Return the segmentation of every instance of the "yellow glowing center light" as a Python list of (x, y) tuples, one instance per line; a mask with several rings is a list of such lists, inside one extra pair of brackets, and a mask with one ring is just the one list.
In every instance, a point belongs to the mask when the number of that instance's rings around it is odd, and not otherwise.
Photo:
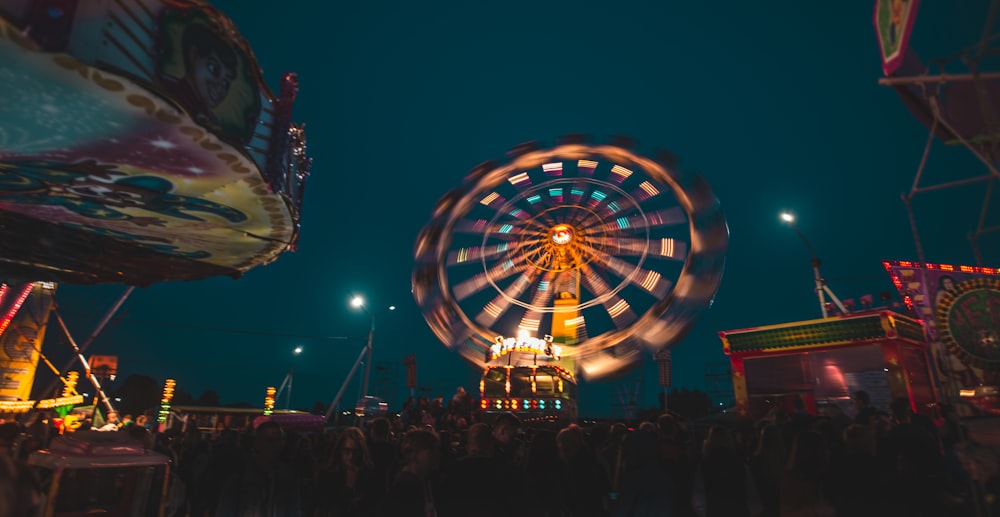
[(574, 238), (573, 230), (568, 225), (560, 224), (552, 228), (551, 237), (553, 243), (560, 246), (569, 244)]

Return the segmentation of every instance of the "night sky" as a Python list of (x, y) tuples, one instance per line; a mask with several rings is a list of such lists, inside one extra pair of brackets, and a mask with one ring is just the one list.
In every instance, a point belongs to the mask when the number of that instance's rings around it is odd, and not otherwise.
[[(262, 402), (265, 386), (279, 384), (290, 365), (296, 365), (292, 406), (308, 409), (317, 401), (329, 403), (363, 345), (370, 319), (347, 304), (353, 293), (364, 295), (374, 310), (394, 304), (398, 309), (377, 318), (375, 361), (393, 364), (398, 395), (391, 400), (398, 408), (404, 391), (401, 359), (416, 353), (420, 384), (448, 398), (459, 384), (475, 391), (477, 372), (435, 340), (409, 293), (413, 242), (440, 196), (457, 185), (470, 168), (526, 140), (549, 142), (569, 133), (633, 135), (644, 148), (667, 147), (681, 157), (683, 169), (706, 176), (726, 211), (732, 237), (725, 276), (714, 304), (674, 351), (675, 386), (705, 388), (705, 365), (725, 361), (717, 331), (819, 317), (807, 252), (792, 230), (778, 221), (779, 210), (793, 210), (821, 258), (828, 282), (841, 299), (893, 290), (880, 260), (917, 258), (900, 193), (909, 188), (927, 136), (891, 89), (877, 85), (881, 70), (870, 1), (827, 5), (789, 1), (766, 10), (747, 2), (507, 2), (499, 3), (339, 2), (322, 6), (313, 1), (247, 2), (232, 0), (214, 3), (234, 20), (254, 50), (272, 89), (283, 71), (297, 71), (302, 86), (293, 119), (305, 123), (314, 166), (307, 185), (299, 249), (242, 277), (157, 285), (137, 291), (90, 352), (119, 355), (121, 378), (133, 372), (177, 380), (178, 387), (196, 395), (211, 387), (227, 402)], [(980, 186), (917, 198), (918, 217), (929, 262), (974, 264), (966, 237), (977, 217)], [(922, 3), (911, 45), (925, 58), (946, 55), (976, 41), (988, 1)], [(58, 293), (60, 309), (80, 341), (122, 286), (63, 286)], [(975, 176), (984, 170), (967, 152), (938, 145), (926, 172), (931, 180)], [(581, 387), (581, 414), (611, 415), (619, 383), (611, 381)], [(642, 371), (643, 405), (653, 405), (659, 388), (652, 359)], [(989, 265), (998, 265), (997, 240), (985, 240), (982, 253)], [(65, 348), (52, 327), (45, 348), (52, 355)], [(296, 359), (291, 351), (300, 344), (305, 352)], [(354, 383), (345, 403), (358, 394)]]

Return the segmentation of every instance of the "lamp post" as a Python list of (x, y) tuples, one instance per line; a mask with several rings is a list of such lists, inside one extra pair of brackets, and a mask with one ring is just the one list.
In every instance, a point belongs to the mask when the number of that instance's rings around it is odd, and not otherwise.
[(827, 285), (822, 277), (819, 269), (822, 261), (817, 257), (811, 244), (802, 231), (797, 227), (795, 215), (786, 211), (780, 213), (780, 219), (791, 227), (803, 242), (807, 248), (814, 274), (815, 289), (820, 306), (823, 318), (827, 318), (829, 315), (826, 304), (825, 295), (828, 295), (840, 311), (845, 314), (848, 312), (839, 299)]
[[(286, 399), (286, 410), (290, 410), (290, 405), (292, 394), (292, 389), (294, 369), (294, 358), (293, 363), (289, 370), (288, 381), (288, 393)], [(303, 352), (304, 348), (300, 345), (295, 347), (293, 351), (293, 355), (296, 359)]]
[[(351, 301), (352, 307), (362, 309), (370, 316), (370, 329), (367, 344), (365, 358), (365, 368), (362, 387), (362, 396), (368, 396), (370, 374), (372, 362), (373, 340), (375, 329), (375, 314), (367, 306), (364, 299), (360, 296), (354, 296)], [(389, 306), (387, 310), (391, 311), (395, 310), (395, 306)]]

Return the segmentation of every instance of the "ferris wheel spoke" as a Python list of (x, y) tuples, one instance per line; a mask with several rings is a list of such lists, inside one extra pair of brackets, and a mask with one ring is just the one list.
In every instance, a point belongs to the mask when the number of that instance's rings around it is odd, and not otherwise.
[(538, 283), (534, 286), (535, 292), (528, 309), (522, 318), (518, 328), (533, 333), (537, 332), (540, 326), (542, 317), (542, 312), (538, 308), (548, 306), (553, 297), (553, 290), (551, 284), (552, 273), (547, 273), (540, 277)]
[(602, 251), (591, 248), (591, 253), (596, 257), (595, 262), (604, 266), (608, 271), (651, 294), (658, 299), (662, 299), (673, 285), (672, 281), (664, 277), (661, 273), (647, 269), (616, 257)]
[(513, 299), (519, 299), (531, 284), (537, 274), (535, 268), (527, 268), (524, 274), (516, 279), (512, 284), (505, 289), (484, 306), (481, 312), (475, 317), (475, 321), (481, 325), (488, 328), (492, 326), (510, 307)]
[[(639, 215), (626, 216), (622, 216), (604, 223), (604, 230), (611, 232), (630, 231), (681, 225), (687, 223), (687, 218), (682, 208), (678, 207), (671, 207), (671, 208), (650, 212), (645, 214), (645, 218)], [(590, 228), (582, 228), (584, 231)]]
[(491, 224), (485, 219), (478, 219), (474, 220), (468, 219), (464, 219), (457, 222), (452, 230), (456, 233), (465, 234), (485, 235), (489, 237), (500, 235), (519, 234), (525, 230), (525, 226), (518, 224)]
[(524, 255), (518, 254), (513, 259), (509, 259), (493, 266), (489, 270), (477, 274), (470, 278), (455, 285), (453, 292), (457, 300), (461, 301), (470, 296), (481, 291), (491, 285), (490, 280), (494, 283), (504, 280), (514, 275), (522, 273), (526, 267), (525, 263)]
[(473, 246), (450, 251), (446, 262), (448, 266), (490, 259), (497, 256), (504, 256), (513, 254), (523, 246), (532, 244), (530, 241), (509, 240), (505, 240), (498, 243), (484, 246)]
[(609, 254), (615, 256), (636, 256), (645, 254), (647, 257), (669, 259), (680, 261), (686, 260), (688, 247), (686, 242), (671, 238), (649, 239), (626, 237), (614, 237), (607, 239), (606, 249)]
[(632, 323), (637, 318), (629, 303), (617, 294), (613, 294), (606, 281), (595, 271), (590, 270), (584, 273), (582, 277), (584, 285), (595, 297), (603, 298), (602, 304), (605, 310), (612, 319), (617, 328), (622, 328)]
[(641, 202), (643, 202), (658, 195), (662, 192), (654, 184), (647, 180), (645, 180), (630, 194)]

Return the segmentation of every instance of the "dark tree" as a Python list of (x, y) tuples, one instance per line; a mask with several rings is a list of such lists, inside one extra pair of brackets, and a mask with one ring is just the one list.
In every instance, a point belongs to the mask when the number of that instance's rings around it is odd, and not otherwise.
[(193, 405), (195, 400), (192, 394), (179, 388), (175, 389), (175, 393), (172, 401), (172, 405)]
[(690, 419), (697, 419), (710, 413), (712, 409), (712, 402), (709, 395), (699, 390), (690, 390), (683, 388), (680, 390), (674, 389), (669, 392), (668, 399), (668, 409), (672, 412)]
[(195, 402), (196, 405), (203, 406), (218, 406), (220, 403), (220, 398), (217, 392), (213, 390), (209, 389), (200, 394)]
[(158, 407), (162, 393), (162, 384), (154, 379), (144, 375), (131, 374), (127, 377), (121, 385), (113, 392), (112, 398), (122, 398), (116, 405), (121, 414), (138, 415), (149, 409)]

